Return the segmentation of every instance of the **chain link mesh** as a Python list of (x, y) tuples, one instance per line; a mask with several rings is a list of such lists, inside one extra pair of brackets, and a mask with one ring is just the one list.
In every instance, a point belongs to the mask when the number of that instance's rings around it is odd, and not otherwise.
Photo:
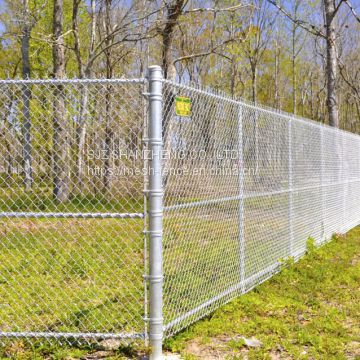
[[(0, 337), (87, 339), (142, 339), (147, 337), (147, 283), (149, 271), (147, 262), (148, 206), (143, 193), (147, 194), (148, 160), (143, 151), (148, 149), (147, 119), (148, 101), (143, 95), (145, 84), (144, 79), (124, 80), (56, 80), (0, 81)], [(163, 168), (164, 204), (163, 220), (164, 322), (165, 337), (171, 336), (232, 298), (248, 291), (278, 270), (283, 260), (291, 257), (298, 259), (306, 250), (307, 239), (312, 238), (319, 245), (338, 232), (344, 232), (360, 222), (360, 141), (358, 136), (286, 114), (202, 90), (165, 81), (163, 97), (163, 132), (164, 154)]]
[(146, 103), (144, 96), (144, 80), (52, 80), (0, 81), (0, 324), (0, 337), (80, 338), (89, 339), (112, 338), (142, 338), (144, 334), (145, 297), (144, 284), (144, 178), (142, 157)]
[[(176, 84), (166, 81), (164, 100), (164, 140), (167, 159), (164, 163), (165, 208), (164, 215), (164, 312), (166, 336), (170, 336), (213, 310), (230, 299), (249, 290), (269, 277), (278, 270), (283, 260), (291, 257), (298, 259), (306, 250), (307, 239), (311, 238), (319, 245), (336, 233), (346, 231), (360, 222), (360, 141), (358, 136), (283, 113), (249, 104), (196, 88)], [(185, 97), (190, 106), (190, 113), (186, 114), (176, 111)]]

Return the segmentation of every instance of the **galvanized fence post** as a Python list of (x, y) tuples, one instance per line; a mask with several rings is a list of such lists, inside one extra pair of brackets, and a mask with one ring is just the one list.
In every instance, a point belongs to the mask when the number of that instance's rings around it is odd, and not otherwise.
[(288, 207), (289, 227), (289, 247), (288, 251), (290, 257), (294, 256), (293, 241), (294, 243), (293, 224), (293, 164), (292, 141), (292, 119), (290, 116), (288, 124), (288, 148), (289, 146), (288, 153), (288, 179), (289, 201)]
[(243, 133), (242, 124), (243, 126), (242, 115), (243, 109), (242, 105), (239, 105), (238, 116), (238, 151), (239, 179), (238, 177), (239, 185), (239, 222), (238, 226), (239, 236), (239, 245), (240, 267), (240, 289), (242, 294), (246, 293), (245, 292), (245, 254), (244, 231), (244, 173), (243, 150)]
[(348, 230), (346, 224), (346, 208), (347, 186), (348, 188), (347, 178), (348, 174), (346, 173), (344, 168), (345, 168), (346, 163), (345, 162), (345, 148), (346, 144), (345, 140), (348, 138), (345, 138), (344, 133), (339, 132), (341, 136), (342, 159), (341, 164), (341, 181), (340, 179), (342, 186), (342, 231), (340, 232), (344, 233)]
[(322, 125), (320, 128), (320, 179), (321, 187), (320, 185), (321, 203), (321, 231), (322, 231), (321, 235), (320, 244), (321, 244), (325, 241), (326, 237), (326, 229), (325, 208), (325, 194), (326, 196), (324, 181), (325, 181), (324, 176), (324, 128)]
[(162, 173), (162, 150), (163, 146), (162, 133), (162, 110), (163, 92), (162, 94), (163, 80), (162, 69), (158, 66), (151, 66), (148, 68), (149, 90), (149, 137), (148, 141), (150, 150), (151, 157), (149, 167), (149, 236), (150, 240), (149, 259), (149, 284), (150, 296), (149, 323), (150, 327), (149, 336), (151, 351), (150, 359), (155, 360), (162, 359), (163, 322), (162, 305), (163, 266), (162, 259), (162, 241), (163, 219), (163, 196)]

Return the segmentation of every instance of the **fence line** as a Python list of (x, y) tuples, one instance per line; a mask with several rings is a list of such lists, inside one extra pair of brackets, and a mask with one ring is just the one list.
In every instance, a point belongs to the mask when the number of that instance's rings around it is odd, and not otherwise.
[(92, 342), (112, 338), (120, 340), (151, 343), (153, 360), (160, 359), (163, 338), (171, 336), (238, 295), (244, 294), (279, 271), (284, 259), (291, 257), (297, 260), (305, 253), (309, 237), (319, 246), (335, 233), (347, 231), (360, 223), (360, 136), (199, 88), (163, 80), (160, 67), (150, 67), (147, 79), (0, 80), (0, 298), (0, 338), (7, 340), (19, 338)]
[[(92, 342), (113, 338), (141, 342), (147, 339), (147, 329), (143, 319), (147, 317), (147, 247), (144, 238), (147, 229), (146, 186), (147, 176), (143, 171), (143, 159), (135, 154), (142, 154), (146, 147), (142, 140), (146, 138), (147, 100), (143, 94), (148, 85), (146, 79), (81, 79), (49, 80), (36, 79), (32, 80), (0, 80), (0, 274), (0, 337), (2, 341), (21, 338), (56, 339), (72, 344), (74, 340)], [(28, 165), (24, 162), (25, 146), (31, 150), (26, 152)], [(56, 177), (59, 193), (54, 193)], [(25, 129), (25, 123), (30, 124), (30, 131)], [(26, 189), (25, 182), (31, 187)]]
[(4, 212), (0, 214), (0, 218), (81, 218), (85, 219), (90, 218), (97, 218), (101, 219), (110, 218), (124, 219), (129, 218), (143, 218), (145, 214), (141, 213), (67, 213), (69, 212), (63, 213), (50, 213), (33, 212), (35, 213), (29, 212)]
[[(166, 80), (164, 91), (164, 146), (173, 156), (168, 156), (164, 162), (164, 170), (171, 175), (165, 176), (164, 233), (164, 302), (165, 336), (171, 336), (236, 296), (248, 291), (271, 276), (281, 268), (282, 260), (292, 256), (296, 261), (305, 253), (308, 239), (312, 237), (318, 246), (335, 233), (346, 231), (360, 222), (360, 205), (356, 200), (360, 194), (360, 140), (359, 136), (273, 110), (233, 99), (204, 90), (178, 84)], [(192, 105), (189, 116), (176, 113), (176, 97), (185, 98)], [(237, 151), (238, 159), (228, 159), (226, 165), (213, 154), (223, 151)], [(239, 171), (233, 174), (211, 171), (234, 167), (241, 171), (254, 167), (256, 172)], [(210, 155), (200, 159), (194, 159), (189, 153), (204, 150)], [(174, 168), (192, 169), (197, 167), (204, 171), (170, 172)], [(181, 152), (185, 154), (180, 160), (175, 154)]]

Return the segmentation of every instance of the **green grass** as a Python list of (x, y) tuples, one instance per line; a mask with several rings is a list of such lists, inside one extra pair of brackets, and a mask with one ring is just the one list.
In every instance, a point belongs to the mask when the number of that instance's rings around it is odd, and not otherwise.
[[(164, 293), (164, 300), (165, 308), (164, 315), (166, 324), (189, 312), (214, 297), (239, 284), (240, 274), (240, 261), (239, 220), (238, 216), (239, 206), (239, 201), (229, 201), (225, 203), (186, 209), (180, 211), (165, 213), (164, 225), (164, 270), (165, 274)], [(245, 277), (247, 278), (274, 264), (281, 258), (285, 258), (288, 250), (288, 221), (282, 210), (287, 197), (281, 196), (255, 203), (252, 201), (246, 202), (244, 234), (245, 244)], [(168, 336), (192, 322), (197, 317), (206, 315), (219, 305), (215, 302), (211, 307), (202, 309), (197, 313), (186, 318), (167, 331)], [(237, 293), (226, 294), (221, 301), (231, 298)], [(265, 209), (264, 202), (270, 207)], [(254, 285), (249, 282), (248, 287)]]
[[(143, 300), (143, 221), (139, 219), (0, 219), (0, 323), (0, 331), (119, 332), (142, 332)], [(176, 212), (174, 217), (165, 217), (164, 249), (166, 272), (165, 320), (170, 321), (179, 315), (179, 303), (182, 311), (191, 310), (196, 303), (200, 303), (217, 294), (221, 286), (227, 288), (227, 281), (238, 283), (239, 249), (237, 216), (238, 206), (236, 202), (204, 209)], [(0, 189), (0, 211), (84, 211), (120, 211), (141, 212), (141, 200), (116, 201), (116, 197), (111, 198), (101, 195), (84, 197), (75, 196), (63, 204), (55, 203), (47, 186), (28, 194), (20, 189)], [(257, 244), (256, 251), (265, 252), (272, 242)], [(278, 232), (279, 217), (272, 224), (275, 229), (266, 228), (267, 234)], [(254, 242), (250, 240), (246, 250), (254, 247)], [(275, 260), (267, 255), (263, 258), (268, 262)], [(259, 239), (263, 236), (258, 228)], [(191, 249), (193, 257), (187, 256)]]
[(21, 186), (17, 187), (5, 188), (0, 187), (0, 211), (5, 212), (93, 212), (143, 212), (143, 198), (141, 193), (133, 197), (123, 193), (117, 194), (107, 194), (103, 191), (96, 194), (81, 195), (77, 194), (72, 194), (68, 202), (62, 203), (56, 202), (53, 198), (51, 187), (45, 186), (40, 186), (36, 188), (30, 193), (26, 193)]
[[(217, 310), (210, 316), (165, 342), (167, 350), (180, 353), (184, 359), (334, 359), (360, 359), (360, 333), (358, 324), (360, 323), (359, 299), (360, 267), (360, 227), (356, 227), (345, 236), (335, 236), (333, 241), (317, 249), (312, 241), (308, 241), (308, 254), (296, 264), (289, 262), (282, 272), (245, 295), (234, 300)], [(29, 344), (23, 341), (16, 341), (1, 348), (0, 359), (80, 359), (92, 354), (110, 360), (136, 358), (138, 348), (125, 347), (115, 351), (103, 352), (97, 348), (88, 346), (76, 347), (37, 343)], [(241, 336), (248, 338), (254, 337), (262, 342), (263, 346), (259, 348), (247, 348)]]
[[(345, 236), (335, 236), (333, 241), (318, 249), (309, 241), (307, 256), (295, 264), (291, 264), (270, 280), (262, 284), (249, 293), (234, 300), (216, 311), (212, 315), (172, 338), (166, 341), (166, 347), (173, 352), (180, 352), (185, 359), (299, 359), (360, 359), (360, 309), (359, 305), (360, 293), (360, 227), (356, 227)], [(241, 336), (248, 338), (254, 337), (262, 342), (263, 346), (259, 348), (247, 348)]]
[[(0, 331), (123, 332), (142, 332), (143, 298), (143, 221), (139, 219), (0, 219)], [(341, 359), (354, 353), (357, 347), (355, 325), (360, 322), (356, 300), (359, 296), (359, 259), (360, 229), (356, 228), (345, 237), (339, 237), (319, 250), (308, 243), (309, 255), (298, 263), (290, 266), (271, 280), (218, 310), (211, 316), (166, 342), (168, 349), (181, 352), (185, 358), (202, 358), (205, 353), (212, 359), (218, 352), (228, 359), (247, 358), (269, 358), (278, 352), (285, 358), (298, 358)], [(237, 216), (238, 202), (215, 206), (210, 211), (206, 208), (178, 211), (174, 218), (169, 213), (165, 217), (164, 249), (166, 278), (165, 287), (165, 320), (170, 321), (183, 312), (217, 294), (221, 287), (238, 281), (239, 248)], [(271, 212), (264, 209), (264, 202), (246, 202), (246, 277), (279, 259), (280, 245), (287, 241), (288, 224), (281, 210), (286, 197), (266, 200)], [(75, 196), (63, 206), (54, 202), (48, 189), (44, 188), (29, 195), (9, 189), (0, 189), (0, 211), (119, 211), (142, 212), (141, 200), (125, 201), (110, 200), (101, 194), (90, 197)], [(4, 344), (0, 352), (0, 358), (27, 359), (77, 359), (100, 349), (95, 346), (61, 346), (54, 344), (30, 343), (21, 340)], [(125, 347), (116, 352), (109, 352), (105, 358), (119, 359), (133, 356), (138, 348)], [(248, 349), (240, 336), (259, 338), (264, 344), (260, 349)], [(264, 218), (267, 226), (261, 226), (254, 218)], [(259, 258), (255, 265), (250, 261), (253, 254)]]
[[(34, 219), (0, 218), (0, 331), (7, 332), (41, 331), (52, 332), (63, 332), (144, 333), (144, 286), (143, 282), (144, 266), (144, 223), (142, 219)], [(109, 194), (105, 192), (87, 196), (73, 195), (66, 203), (61, 204), (53, 200), (50, 187), (37, 187), (30, 193), (25, 193), (22, 188), (10, 187), (0, 187), (0, 212), (20, 211), (51, 212), (143, 212), (143, 200), (141, 193), (135, 198), (129, 197), (122, 193)], [(57, 342), (19, 340), (15, 341), (2, 341), (0, 358), (29, 359), (53, 359), (78, 358), (98, 348), (98, 343), (80, 344), (70, 339), (68, 345), (62, 346)], [(117, 360), (133, 352), (132, 347), (123, 347), (114, 356)], [(67, 343), (62, 339), (62, 345)]]
[[(144, 298), (143, 279), (144, 270), (143, 219), (34, 219), (0, 218), (0, 330), (6, 332), (41, 331), (72, 332), (122, 332), (143, 333)], [(89, 212), (142, 212), (142, 198), (119, 201), (117, 198), (100, 194), (96, 196), (74, 196), (66, 203), (60, 204), (53, 200), (50, 190), (46, 187), (39, 187), (29, 194), (14, 188), (0, 188), (0, 211)]]
[(142, 275), (143, 271), (143, 254), (142, 235), (143, 225), (141, 219), (129, 219), (125, 221), (117, 219), (30, 219), (2, 219), (0, 223), (0, 327), (2, 331), (48, 331), (81, 332), (86, 331), (103, 332), (142, 331), (143, 297)]

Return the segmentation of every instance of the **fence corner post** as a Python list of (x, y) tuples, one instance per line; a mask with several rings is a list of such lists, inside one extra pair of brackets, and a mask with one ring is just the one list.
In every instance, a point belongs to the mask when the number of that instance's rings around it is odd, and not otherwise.
[(149, 337), (151, 349), (150, 360), (158, 360), (162, 358), (163, 324), (163, 316), (162, 312), (163, 308), (163, 295), (162, 291), (163, 279), (162, 247), (163, 215), (163, 193), (162, 170), (162, 150), (163, 146), (162, 133), (162, 107), (163, 95), (162, 91), (163, 83), (163, 78), (161, 66), (150, 66), (148, 69), (149, 91), (149, 140), (148, 138), (150, 152), (149, 173), (149, 232), (150, 241), (149, 252), (149, 293), (150, 297), (149, 322)]

